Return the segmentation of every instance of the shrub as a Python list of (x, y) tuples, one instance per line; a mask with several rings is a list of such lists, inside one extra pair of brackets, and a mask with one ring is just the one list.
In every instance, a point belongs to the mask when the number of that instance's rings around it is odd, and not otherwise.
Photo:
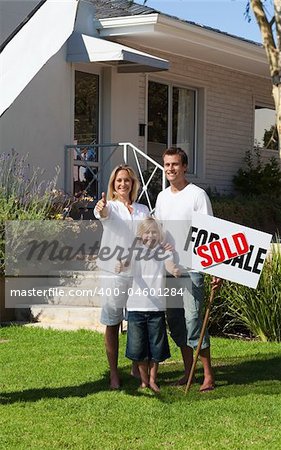
[(271, 197), (281, 197), (281, 172), (278, 160), (275, 158), (271, 158), (269, 162), (262, 165), (260, 151), (257, 147), (253, 156), (252, 151), (247, 151), (244, 159), (247, 167), (244, 169), (240, 168), (235, 176), (234, 175), (233, 181), (236, 191), (246, 196), (257, 195), (267, 195)]
[(223, 219), (269, 233), (273, 235), (277, 234), (281, 234), (281, 198), (270, 198), (264, 195), (263, 196), (247, 197), (238, 196), (234, 197), (220, 197), (212, 198), (212, 204), (215, 216)]
[(47, 182), (42, 181), (43, 170), (31, 168), (27, 161), (27, 157), (21, 157), (13, 151), (9, 154), (3, 153), (0, 156), (0, 275), (4, 275), (5, 243), (5, 222), (9, 220), (41, 220), (47, 217), (50, 209), (51, 201), (51, 193), (57, 179)]
[(88, 195), (86, 191), (81, 191), (74, 195), (67, 194), (63, 191), (58, 189), (53, 189), (50, 194), (50, 206), (48, 214), (48, 218), (57, 220), (60, 219), (65, 220), (63, 219), (70, 218), (76, 220), (81, 218), (81, 214), (87, 212), (88, 210), (89, 203), (93, 202), (93, 198)]
[[(272, 248), (272, 254), (267, 260), (261, 275), (259, 283), (256, 289), (252, 289), (232, 282), (225, 281), (215, 300), (211, 313), (210, 320), (210, 327), (212, 332), (217, 333), (243, 333), (247, 332), (251, 336), (257, 337), (262, 341), (274, 341), (281, 342), (281, 251), (280, 246)], [(206, 277), (206, 298), (208, 298), (209, 292), (209, 277)]]
[[(55, 189), (57, 176), (52, 180), (47, 182), (42, 179), (44, 171), (38, 168), (31, 168), (27, 161), (27, 156), (21, 158), (15, 151), (8, 154), (2, 153), (0, 156), (0, 276), (4, 274), (5, 268), (5, 221), (60, 219), (80, 218), (81, 214), (80, 209), (86, 210), (88, 203), (94, 199), (87, 196), (85, 192), (80, 192), (75, 196), (68, 195), (62, 191)], [(17, 239), (17, 235), (15, 230), (13, 242), (13, 249), (16, 251), (20, 246), (25, 237), (21, 236)], [(73, 225), (69, 225), (69, 229), (74, 229), (74, 221)], [(55, 229), (53, 225), (50, 227), (51, 233)]]

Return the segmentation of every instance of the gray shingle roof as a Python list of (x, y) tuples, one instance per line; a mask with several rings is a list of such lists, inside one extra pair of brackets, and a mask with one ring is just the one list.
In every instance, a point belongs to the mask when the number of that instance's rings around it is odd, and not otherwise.
[(227, 33), (217, 29), (190, 21), (178, 18), (178, 17), (169, 15), (148, 6), (141, 5), (137, 3), (133, 3), (128, 0), (88, 0), (95, 5), (96, 11), (96, 15), (97, 19), (116, 17), (139, 15), (147, 15), (157, 13), (161, 14), (163, 16), (169, 17), (177, 20), (181, 22), (190, 24), (208, 30), (238, 39), (242, 41), (249, 42), (258, 46), (261, 46), (261, 44), (255, 42), (244, 38)]
[(89, 0), (95, 5), (96, 11), (96, 17), (99, 19), (109, 17), (115, 17), (128, 16), (149, 14), (159, 12), (151, 8), (136, 3), (132, 3), (127, 0)]

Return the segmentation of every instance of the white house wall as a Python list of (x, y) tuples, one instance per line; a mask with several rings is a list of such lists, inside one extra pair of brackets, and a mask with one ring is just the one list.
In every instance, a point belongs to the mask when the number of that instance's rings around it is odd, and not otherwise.
[(29, 154), (29, 159), (34, 167), (45, 168), (45, 179), (50, 179), (54, 176), (56, 165), (61, 169), (58, 182), (60, 187), (64, 187), (64, 175), (65, 156), (64, 145), (73, 142), (73, 73), (71, 64), (65, 62), (66, 45), (55, 55), (48, 62), (33, 79), (2, 117), (0, 121), (0, 152), (8, 152), (13, 148), (22, 155)]
[[(204, 138), (198, 149), (199, 153), (198, 170), (196, 176), (190, 175), (189, 179), (205, 187), (212, 187), (223, 193), (229, 192), (233, 189), (232, 180), (233, 176), (243, 163), (245, 152), (253, 148), (254, 136), (254, 112), (255, 102), (274, 109), (274, 105), (271, 93), (271, 83), (269, 79), (250, 75), (218, 66), (164, 53), (154, 51), (154, 55), (170, 60), (170, 68), (168, 72), (147, 75), (149, 79), (168, 81), (203, 90), (204, 103), (200, 109), (199, 114), (201, 114), (200, 120), (203, 125), (199, 130), (199, 139), (203, 134)], [(146, 102), (145, 76), (141, 76), (139, 82), (139, 122), (141, 123), (145, 116)], [(149, 48), (137, 47), (144, 51), (152, 51)], [(139, 138), (137, 142), (141, 146), (143, 139)]]
[(138, 139), (138, 104), (139, 98), (138, 87), (138, 74), (120, 74), (114, 71), (112, 78), (112, 137), (113, 141), (118, 142), (122, 142), (127, 141), (136, 143)]
[[(138, 142), (138, 126), (139, 122), (138, 118), (139, 92), (139, 74), (119, 74), (116, 69), (106, 69), (103, 79), (102, 96), (103, 123), (102, 128), (103, 143), (133, 142), (136, 146)], [(106, 189), (109, 174), (114, 167), (122, 162), (122, 155), (119, 149), (110, 160), (103, 168), (102, 179), (102, 189)], [(113, 149), (102, 149), (103, 156), (102, 163), (106, 160), (109, 153)]]

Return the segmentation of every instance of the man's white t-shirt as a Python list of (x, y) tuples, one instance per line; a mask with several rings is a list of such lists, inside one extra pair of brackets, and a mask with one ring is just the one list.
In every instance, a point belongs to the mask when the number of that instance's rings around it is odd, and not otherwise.
[(166, 233), (166, 240), (171, 243), (175, 250), (175, 263), (180, 266), (181, 270), (185, 272), (186, 266), (183, 262), (185, 258), (184, 246), (186, 241), (187, 231), (190, 227), (192, 222), (192, 215), (194, 211), (202, 214), (213, 215), (211, 203), (207, 193), (201, 188), (191, 183), (189, 183), (185, 188), (178, 192), (172, 192), (171, 187), (166, 188), (164, 191), (160, 192), (157, 198), (155, 210), (155, 216), (162, 224), (163, 228)]

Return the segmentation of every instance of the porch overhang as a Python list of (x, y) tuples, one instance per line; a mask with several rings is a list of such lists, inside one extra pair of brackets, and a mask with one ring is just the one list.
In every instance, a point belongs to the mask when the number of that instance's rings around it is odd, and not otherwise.
[(112, 66), (117, 66), (118, 72), (125, 73), (150, 72), (168, 70), (170, 63), (166, 60), (140, 51), (133, 48), (103, 39), (74, 32), (68, 40), (67, 61), (79, 63), (92, 62), (108, 64)]
[(157, 52), (165, 53), (169, 58), (169, 54), (217, 65), (223, 67), (252, 75), (270, 78), (268, 63), (265, 50), (262, 45), (242, 38), (225, 33), (215, 29), (161, 14), (157, 13), (154, 14), (114, 17), (99, 19), (95, 24), (101, 38), (106, 38), (112, 41), (121, 41), (127, 45), (148, 49), (152, 48)]

